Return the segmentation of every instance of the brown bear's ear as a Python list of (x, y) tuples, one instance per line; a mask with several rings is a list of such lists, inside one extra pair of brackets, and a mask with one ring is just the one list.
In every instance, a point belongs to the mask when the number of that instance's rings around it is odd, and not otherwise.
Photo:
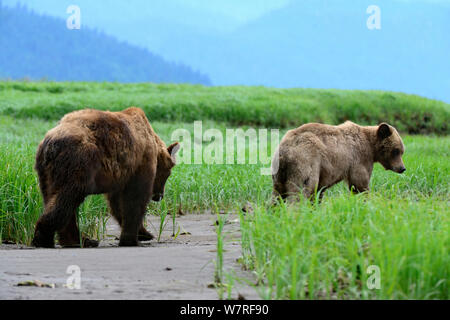
[(175, 155), (178, 151), (180, 148), (179, 142), (174, 142), (176, 143), (171, 144), (167, 149), (173, 160), (175, 160)]
[(386, 123), (381, 123), (378, 128), (377, 130), (377, 134), (378, 138), (382, 140), (388, 137), (392, 134), (392, 132), (388, 124)]

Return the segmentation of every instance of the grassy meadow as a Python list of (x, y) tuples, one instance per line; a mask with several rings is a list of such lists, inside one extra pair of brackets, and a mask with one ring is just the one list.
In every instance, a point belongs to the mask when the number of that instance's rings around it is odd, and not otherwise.
[[(401, 131), (406, 148), (404, 159), (407, 170), (402, 176), (375, 165), (370, 194), (350, 195), (345, 185), (340, 184), (327, 191), (321, 203), (302, 202), (297, 205), (270, 207), (271, 177), (259, 174), (264, 164), (181, 164), (175, 167), (168, 182), (163, 203), (149, 204), (149, 214), (159, 214), (163, 211), (181, 209), (186, 213), (201, 213), (215, 211), (240, 212), (243, 256), (242, 267), (254, 272), (260, 282), (256, 289), (265, 299), (449, 299), (449, 226), (450, 139), (449, 134), (450, 104), (405, 94), (374, 91), (351, 91), (304, 89), (274, 89), (259, 87), (212, 87), (177, 85), (94, 83), (0, 82), (0, 240), (30, 244), (35, 224), (42, 211), (42, 202), (33, 166), (37, 145), (49, 129), (67, 112), (88, 107), (107, 110), (119, 110), (134, 105), (145, 110), (156, 132), (169, 144), (174, 130), (184, 128), (193, 134), (193, 120), (203, 120), (203, 131), (213, 127), (224, 133), (227, 128), (280, 128), (280, 139), (286, 130), (306, 122), (316, 121), (334, 124), (347, 120), (372, 125), (386, 120)], [(108, 211), (102, 196), (90, 196), (80, 208), (79, 221), (82, 231), (100, 240), (104, 235)], [(367, 283), (370, 277), (369, 266), (377, 266), (380, 271), (380, 289), (369, 289)], [(243, 214), (240, 210), (249, 201), (254, 209), (253, 213)]]

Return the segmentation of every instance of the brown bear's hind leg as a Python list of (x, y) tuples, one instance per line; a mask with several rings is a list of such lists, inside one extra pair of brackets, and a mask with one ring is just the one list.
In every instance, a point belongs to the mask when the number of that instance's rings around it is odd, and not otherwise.
[(55, 195), (47, 202), (44, 213), (39, 219), (36, 225), (34, 237), (32, 243), (36, 247), (54, 248), (54, 235), (56, 231), (61, 230), (65, 228), (74, 212), (82, 202), (84, 200), (84, 196), (80, 196), (80, 193), (70, 190), (65, 190)]
[(47, 224), (46, 221), (48, 219), (43, 218), (45, 214), (44, 212), (44, 214), (38, 221), (36, 225), (35, 230), (34, 236), (31, 245), (38, 248), (40, 247), (45, 248), (54, 248), (54, 236), (55, 230), (48, 226), (48, 222)]
[(77, 224), (76, 211), (71, 217), (69, 222), (63, 229), (58, 231), (59, 244), (63, 247), (69, 247), (73, 248), (80, 247), (80, 244), (84, 248), (94, 247), (98, 247), (99, 243), (98, 241), (89, 239), (82, 234), (82, 243), (80, 243), (80, 233)]

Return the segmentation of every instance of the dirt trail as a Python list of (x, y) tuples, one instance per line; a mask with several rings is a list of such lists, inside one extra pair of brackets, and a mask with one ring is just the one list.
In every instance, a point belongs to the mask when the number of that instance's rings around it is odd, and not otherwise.
[[(219, 299), (216, 289), (207, 287), (214, 281), (216, 251), (215, 214), (177, 216), (176, 223), (189, 234), (180, 235), (175, 241), (172, 237), (172, 221), (170, 216), (159, 243), (155, 240), (143, 243), (144, 247), (130, 248), (119, 248), (117, 239), (102, 241), (99, 248), (89, 249), (36, 249), (3, 244), (0, 248), (0, 299), (199, 299)], [(233, 270), (238, 277), (251, 279), (250, 275), (242, 270), (235, 260), (242, 255), (239, 240), (239, 225), (237, 217), (230, 216), (224, 230), (227, 236), (224, 258), (225, 270)], [(69, 276), (66, 272), (69, 265), (78, 265), (81, 270), (81, 289), (68, 289), (65, 285)], [(232, 296), (235, 300), (239, 293), (247, 299), (259, 299), (255, 289), (244, 284), (234, 283)], [(48, 288), (25, 286), (16, 286), (19, 282), (36, 280), (49, 284), (55, 284), (55, 288)], [(107, 235), (118, 236), (119, 228), (115, 223), (109, 222), (107, 230)], [(154, 227), (159, 228), (159, 218), (152, 217), (148, 220)], [(150, 225), (149, 230), (156, 233)]]

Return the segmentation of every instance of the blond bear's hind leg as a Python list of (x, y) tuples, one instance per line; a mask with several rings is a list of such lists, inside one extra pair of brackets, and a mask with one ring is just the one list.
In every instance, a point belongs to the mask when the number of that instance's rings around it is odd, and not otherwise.
[(302, 192), (304, 197), (312, 201), (314, 200), (314, 196), (318, 190), (319, 181), (320, 177), (320, 167), (319, 163), (315, 163), (310, 167), (308, 169), (308, 175), (303, 175), (301, 179), (302, 187)]
[(302, 190), (300, 183), (299, 185), (299, 180), (294, 177), (290, 177), (286, 183), (286, 191), (284, 197), (288, 203), (292, 203), (297, 202), (300, 200), (300, 193)]

